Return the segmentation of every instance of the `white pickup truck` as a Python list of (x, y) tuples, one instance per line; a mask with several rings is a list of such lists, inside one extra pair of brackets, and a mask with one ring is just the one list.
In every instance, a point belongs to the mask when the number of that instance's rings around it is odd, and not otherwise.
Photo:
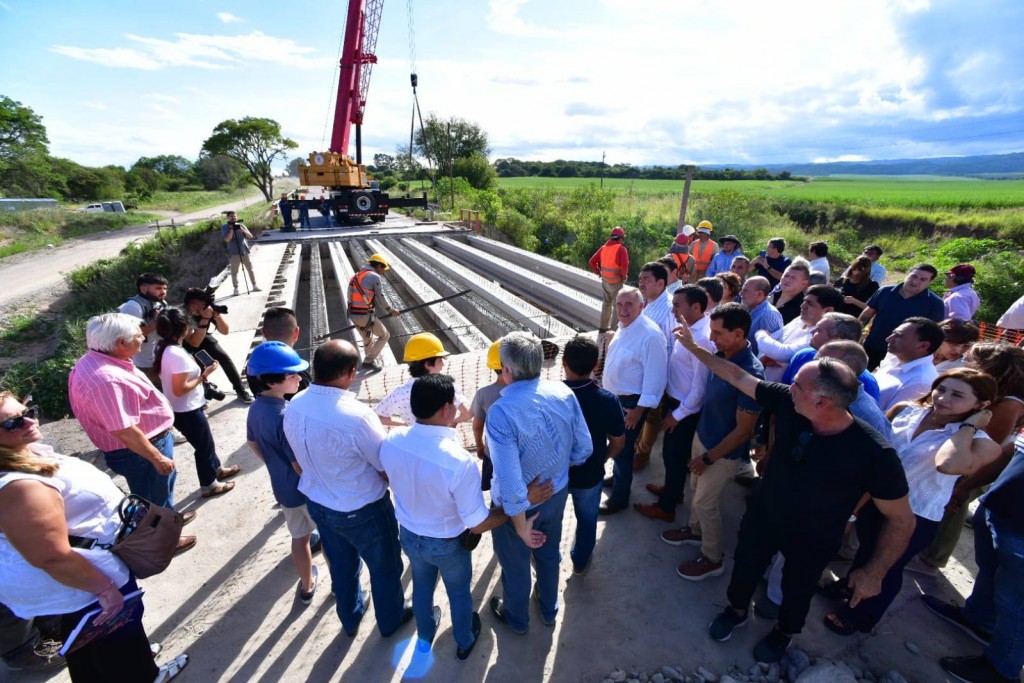
[(126, 209), (121, 201), (107, 201), (109, 202), (94, 203), (80, 209), (81, 212), (103, 212), (126, 213)]

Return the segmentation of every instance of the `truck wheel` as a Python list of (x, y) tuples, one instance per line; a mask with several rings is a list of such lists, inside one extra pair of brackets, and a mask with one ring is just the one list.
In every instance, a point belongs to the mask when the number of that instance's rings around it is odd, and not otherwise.
[(372, 211), (376, 208), (376, 202), (374, 198), (371, 194), (359, 194), (354, 198), (353, 203), (354, 208), (360, 212), (365, 213)]

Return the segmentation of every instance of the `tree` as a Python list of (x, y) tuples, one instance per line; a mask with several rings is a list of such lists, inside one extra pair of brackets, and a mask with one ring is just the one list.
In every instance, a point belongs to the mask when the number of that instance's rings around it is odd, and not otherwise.
[(245, 167), (249, 177), (249, 182), (259, 188), (268, 202), (272, 201), (273, 193), (273, 183), (272, 164), (276, 159), (284, 159), (288, 151), (298, 147), (297, 142), (282, 136), (280, 124), (268, 118), (246, 117), (240, 120), (226, 120), (216, 126), (211, 136), (203, 143), (202, 154), (211, 156), (222, 155), (238, 161)]
[(295, 157), (288, 162), (287, 169), (288, 176), (293, 177), (299, 177), (299, 167), (306, 164), (304, 157)]
[(225, 156), (208, 156), (197, 161), (194, 167), (194, 174), (205, 190), (214, 190), (235, 186), (243, 176), (245, 171), (238, 162)]
[(454, 163), (453, 174), (457, 177), (465, 178), (473, 188), (482, 190), (493, 189), (497, 183), (497, 174), (485, 156), (479, 153), (475, 153), (466, 158), (457, 158)]
[(48, 158), (48, 140), (42, 119), (29, 108), (6, 96), (0, 96), (0, 190), (13, 195), (45, 196), (54, 192), (49, 188), (55, 180)]
[(427, 118), (423, 129), (416, 131), (414, 142), (415, 151), (419, 156), (427, 157), (435, 163), (441, 175), (449, 175), (452, 162), (456, 159), (468, 159), (476, 153), (487, 157), (490, 151), (487, 134), (476, 124), (457, 117), (442, 120), (432, 113)]

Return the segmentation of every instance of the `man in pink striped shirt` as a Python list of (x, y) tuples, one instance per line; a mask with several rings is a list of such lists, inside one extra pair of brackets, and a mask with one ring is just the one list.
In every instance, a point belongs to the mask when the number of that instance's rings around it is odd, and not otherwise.
[[(76, 362), (68, 381), (70, 403), (76, 417), (91, 441), (102, 451), (111, 470), (125, 477), (131, 492), (162, 506), (173, 506), (173, 487), (176, 475), (173, 459), (173, 412), (166, 398), (132, 362), (144, 339), (138, 319), (123, 313), (110, 313), (89, 318), (85, 339), (90, 350)], [(188, 548), (195, 543), (195, 537), (181, 537)]]

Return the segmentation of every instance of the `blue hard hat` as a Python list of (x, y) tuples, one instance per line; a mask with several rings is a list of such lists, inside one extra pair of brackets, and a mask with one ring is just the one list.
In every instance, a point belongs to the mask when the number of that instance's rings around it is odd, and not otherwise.
[(279, 341), (268, 341), (262, 343), (254, 349), (248, 361), (247, 374), (251, 376), (257, 376), (267, 374), (279, 374), (296, 373), (309, 368), (309, 363), (301, 358), (289, 345)]

